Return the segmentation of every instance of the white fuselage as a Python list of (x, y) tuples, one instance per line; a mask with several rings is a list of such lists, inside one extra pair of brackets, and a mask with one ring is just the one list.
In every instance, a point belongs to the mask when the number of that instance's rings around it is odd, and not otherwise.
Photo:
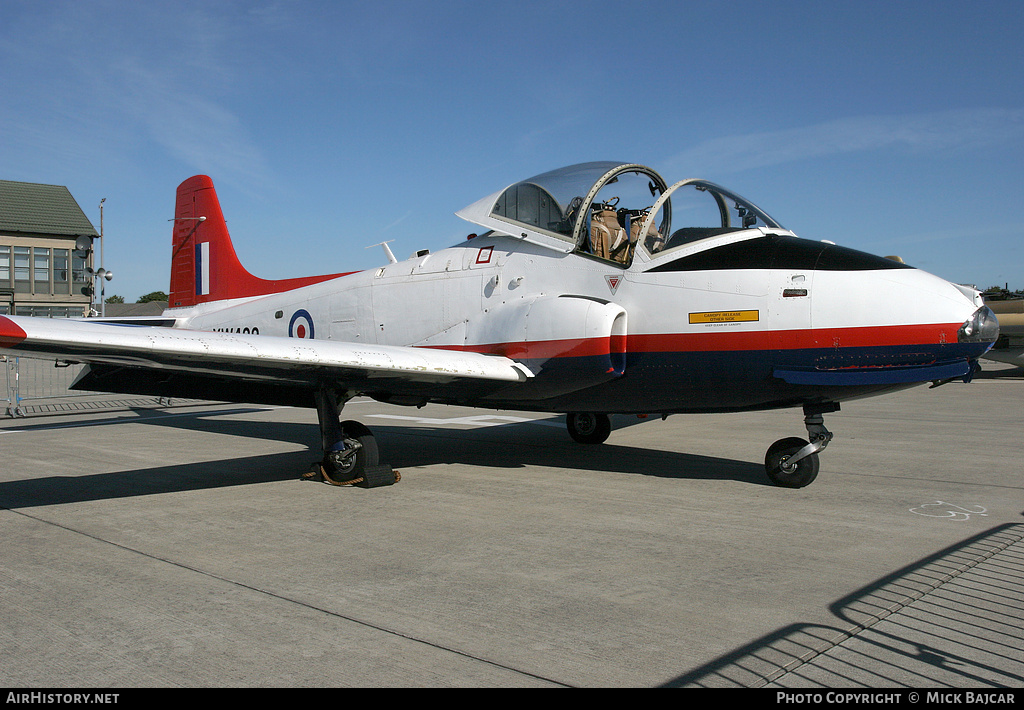
[[(957, 346), (957, 329), (980, 306), (980, 298), (941, 279), (913, 268), (886, 269), (736, 268), (671, 270), (674, 261), (692, 254), (762, 236), (763, 230), (750, 230), (703, 242), (699, 248), (635, 259), (628, 269), (576, 253), (562, 253), (503, 235), (485, 235), (444, 250), (280, 294), (174, 310), (183, 327), (288, 337), (326, 339), (358, 343), (466, 350), (504, 355), (527, 364), (538, 374), (558, 359), (582, 372), (606, 365), (607, 355), (623, 357), (622, 370), (649, 388), (666, 388), (655, 409), (687, 410), (694, 391), (731, 379), (742, 387), (771, 375), (773, 366), (809, 366), (830, 352), (841, 353), (853, 365), (864, 365), (869, 353), (884, 352), (883, 362), (904, 357), (899, 348), (925, 349), (924, 361), (935, 360), (935, 352)], [(744, 405), (733, 392), (711, 409), (725, 409), (793, 403), (763, 392)], [(713, 367), (702, 356), (712, 352), (721, 356)], [(661, 370), (669, 377), (660, 384), (652, 377)], [(679, 390), (679, 402), (673, 402), (671, 390)]]

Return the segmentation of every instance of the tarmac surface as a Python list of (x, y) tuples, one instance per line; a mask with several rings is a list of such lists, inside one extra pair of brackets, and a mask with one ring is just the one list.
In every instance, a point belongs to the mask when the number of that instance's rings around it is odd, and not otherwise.
[(414, 410), (355, 399), (343, 412), (374, 429), (384, 459), (401, 472), (401, 482), (384, 488), (334, 487), (301, 478), (318, 454), (316, 415), (311, 410), (101, 396), (26, 404), (24, 417), (0, 420), (0, 686), (23, 688), (266, 687), (553, 687), (1022, 688), (1024, 680), (1024, 370), (991, 363), (977, 380), (851, 402), (824, 420), (836, 437), (821, 455), (821, 473), (811, 486), (797, 491), (770, 486), (763, 472), (763, 453), (776, 438), (805, 435), (800, 411), (620, 420), (608, 443), (589, 448), (570, 441), (561, 417), (434, 406)]

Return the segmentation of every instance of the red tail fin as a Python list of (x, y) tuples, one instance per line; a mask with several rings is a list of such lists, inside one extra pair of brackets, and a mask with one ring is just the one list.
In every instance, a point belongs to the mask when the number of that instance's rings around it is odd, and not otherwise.
[(266, 280), (253, 276), (241, 264), (233, 247), (212, 181), (206, 175), (197, 175), (186, 180), (178, 186), (174, 220), (169, 307), (190, 306), (206, 302), (277, 293), (321, 282), (345, 274), (335, 274), (279, 280)]

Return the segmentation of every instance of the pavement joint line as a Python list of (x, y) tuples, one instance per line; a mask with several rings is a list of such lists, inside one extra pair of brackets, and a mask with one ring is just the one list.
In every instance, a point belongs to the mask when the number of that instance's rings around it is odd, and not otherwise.
[(177, 561), (142, 551), (79, 529), (18, 510), (0, 506), (0, 510), (4, 510), (40, 523), (60, 529), (153, 561), (173, 566), (196, 574), (287, 603), (292, 604), (392, 636), (439, 650), (527, 677), (567, 688), (577, 687), (568, 683), (517, 668), (454, 648), (411, 635), (406, 633), (335, 611), (242, 582)]

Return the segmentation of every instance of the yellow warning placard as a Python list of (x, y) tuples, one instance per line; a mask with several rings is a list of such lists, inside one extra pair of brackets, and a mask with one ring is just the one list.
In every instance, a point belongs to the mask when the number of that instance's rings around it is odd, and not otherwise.
[(759, 321), (759, 310), (742, 310), (740, 311), (702, 312), (694, 313), (689, 313), (689, 324), (712, 323), (743, 322)]

